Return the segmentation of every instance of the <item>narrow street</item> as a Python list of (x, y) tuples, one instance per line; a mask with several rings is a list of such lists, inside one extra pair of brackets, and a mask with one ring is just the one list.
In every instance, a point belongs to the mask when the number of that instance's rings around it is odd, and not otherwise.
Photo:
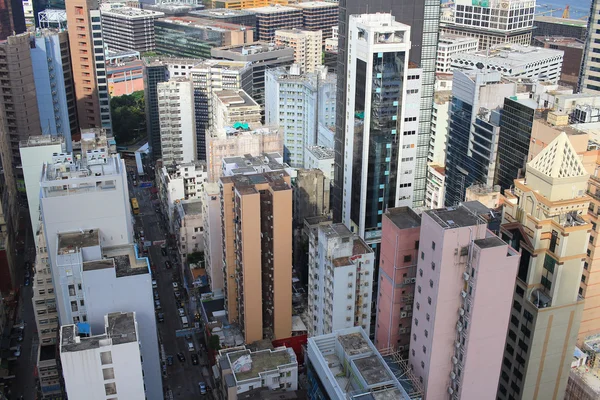
[[(173, 366), (167, 366), (167, 377), (162, 381), (166, 393), (170, 389), (173, 395), (172, 399), (181, 399), (212, 398), (211, 394), (200, 396), (199, 382), (206, 382), (207, 386), (213, 387), (208, 377), (204, 376), (203, 372), (208, 373), (208, 356), (199, 350), (199, 340), (198, 335), (193, 335), (194, 352), (188, 351), (188, 340), (184, 337), (176, 337), (176, 331), (182, 329), (181, 319), (179, 315), (173, 288), (174, 281), (182, 286), (182, 280), (174, 256), (169, 253), (167, 258), (162, 255), (160, 246), (151, 246), (149, 252), (151, 264), (155, 271), (154, 276), (157, 282), (161, 308), (160, 312), (164, 313), (164, 322), (157, 322), (159, 333), (159, 341), (164, 347), (164, 356), (173, 356)], [(155, 209), (159, 206), (153, 206), (150, 189), (137, 187), (130, 184), (131, 196), (137, 198), (141, 212), (136, 218), (136, 229), (138, 233), (143, 225), (144, 236), (146, 241), (166, 240), (166, 225), (161, 214), (156, 214)], [(194, 316), (188, 313), (189, 308), (187, 300), (184, 305), (190, 326), (193, 326)], [(199, 355), (199, 365), (193, 365), (191, 358), (192, 352)], [(179, 361), (176, 355), (181, 352), (185, 356), (185, 362)], [(173, 267), (167, 270), (165, 260), (170, 260)], [(181, 288), (179, 293), (184, 294), (185, 290)], [(170, 399), (167, 394), (164, 399)]]

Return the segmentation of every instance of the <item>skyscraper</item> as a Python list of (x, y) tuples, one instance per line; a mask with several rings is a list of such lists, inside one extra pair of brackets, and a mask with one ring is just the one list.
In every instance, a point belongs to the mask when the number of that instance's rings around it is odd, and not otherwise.
[(585, 51), (584, 49), (582, 66), (580, 72), (579, 83), (578, 88), (580, 92), (600, 94), (600, 59), (597, 55), (600, 50), (600, 46), (598, 42), (600, 38), (599, 24), (597, 18), (600, 12), (600, 1), (596, 0), (592, 0), (589, 17)]
[(507, 200), (504, 204), (501, 232), (501, 237), (522, 254), (514, 288), (513, 302), (497, 396), (501, 399), (562, 399), (564, 396), (585, 300), (579, 295), (579, 291), (589, 237), (592, 225), (581, 217), (588, 212), (589, 198), (585, 193), (589, 175), (564, 131), (527, 164), (525, 179), (515, 179), (513, 191), (504, 191)]
[(23, 5), (22, 0), (0, 0), (0, 40), (6, 40), (8, 36), (15, 34), (20, 34), (26, 32), (26, 26)]
[(375, 0), (366, 2), (362, 0), (340, 0), (339, 21), (339, 45), (337, 71), (338, 76), (337, 95), (335, 150), (335, 184), (333, 192), (334, 220), (342, 221), (345, 147), (346, 139), (345, 127), (347, 98), (348, 62), (347, 48), (348, 44), (348, 26), (350, 15), (366, 13), (389, 12), (400, 22), (411, 27), (411, 50), (409, 60), (423, 69), (422, 82), (420, 86), (420, 100), (419, 125), (417, 131), (416, 150), (413, 189), (413, 204), (418, 206), (423, 204), (425, 196), (427, 161), (434, 88), (440, 5), (440, 0)]
[[(413, 205), (413, 187), (416, 168), (419, 108), (410, 106), (419, 103), (421, 69), (409, 68), (410, 27), (395, 21), (391, 14), (364, 14), (350, 17), (349, 28), (354, 34), (348, 41), (353, 51), (348, 53), (348, 74), (347, 101), (344, 101), (347, 114), (342, 126), (345, 133), (343, 176), (340, 181), (343, 188), (342, 209), (342, 222), (369, 244), (380, 241), (383, 212), (389, 207)], [(341, 104), (338, 97), (337, 107)]]
[(109, 135), (112, 129), (108, 88), (104, 55), (104, 44), (102, 38), (101, 20), (98, 0), (67, 0), (66, 6), (69, 40), (75, 92), (79, 124), (81, 129), (94, 128), (105, 128)]

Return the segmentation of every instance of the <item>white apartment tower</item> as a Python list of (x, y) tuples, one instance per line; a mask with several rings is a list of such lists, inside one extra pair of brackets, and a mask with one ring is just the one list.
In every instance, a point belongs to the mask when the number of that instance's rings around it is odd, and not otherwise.
[(372, 249), (358, 236), (350, 231), (345, 225), (341, 224), (320, 225), (317, 231), (311, 234), (309, 241), (309, 302), (308, 311), (312, 314), (310, 320), (313, 324), (308, 326), (309, 336), (328, 334), (340, 329), (350, 328), (356, 326), (360, 326), (368, 332), (370, 328), (374, 262), (374, 254)]
[(413, 188), (416, 165), (421, 81), (421, 69), (409, 68), (410, 27), (396, 21), (391, 14), (350, 15), (348, 45), (348, 93), (347, 112), (345, 121), (346, 141), (344, 148), (344, 180), (341, 184), (343, 188), (342, 222), (369, 243), (380, 242), (382, 216), (387, 207), (411, 206), (413, 202)]
[(293, 65), (289, 68), (281, 67), (265, 71), (265, 123), (273, 125), (278, 125), (283, 134), (284, 148), (284, 160), (293, 167), (306, 168), (306, 148), (317, 145), (319, 128), (326, 129), (335, 125), (336, 101), (336, 74), (327, 73), (326, 67), (320, 67), (313, 73), (301, 73), (298, 65)]
[(157, 84), (158, 104), (162, 158), (164, 165), (169, 165), (193, 162), (196, 158), (196, 124), (195, 115), (194, 94), (192, 82), (186, 78), (174, 78), (166, 82), (161, 82)]
[(213, 292), (216, 290), (222, 290), (224, 286), (223, 259), (223, 243), (221, 237), (222, 231), (221, 206), (220, 201), (221, 195), (219, 185), (215, 183), (208, 183), (204, 185), (202, 205), (204, 230), (204, 241), (205, 257), (209, 279), (210, 287)]
[(126, 310), (135, 312), (141, 329), (138, 340), (142, 347), (144, 377), (148, 399), (162, 399), (162, 385), (149, 263), (147, 258), (140, 258), (133, 242), (132, 214), (130, 210), (126, 168), (123, 160), (108, 150), (106, 137), (93, 131), (82, 132), (81, 149), (73, 153), (56, 154), (41, 167), (40, 198), (43, 231), (46, 241), (47, 261), (51, 271), (56, 298), (56, 307), (61, 325), (88, 323), (93, 333), (103, 331), (105, 314)]
[(104, 317), (105, 333), (94, 336), (83, 336), (80, 327), (85, 330), (85, 327), (72, 324), (62, 326), (60, 338), (60, 355), (67, 394), (69, 398), (76, 399), (100, 400), (122, 398), (133, 400), (144, 400), (145, 398), (140, 346), (138, 341), (139, 329), (134, 312), (118, 312), (109, 314)]

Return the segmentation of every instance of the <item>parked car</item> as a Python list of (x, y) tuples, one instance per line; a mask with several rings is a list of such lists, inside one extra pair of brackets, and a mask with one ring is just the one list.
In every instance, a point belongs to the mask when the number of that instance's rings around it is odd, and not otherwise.
[(167, 364), (168, 366), (172, 366), (173, 364), (173, 356), (167, 356)]
[(157, 289), (157, 282), (154, 278), (154, 280), (152, 280), (152, 285), (153, 289)]
[(193, 343), (192, 342), (188, 342), (187, 344), (188, 348), (188, 351), (193, 352), (195, 352), (195, 348)]
[(157, 291), (154, 291), (154, 298), (155, 300), (159, 300), (159, 295)]
[(14, 355), (15, 357), (19, 357), (21, 354), (21, 347), (19, 344), (14, 351)]
[(167, 260), (166, 262), (165, 260), (165, 266), (167, 269), (171, 269), (172, 267), (172, 266), (171, 262)]
[(198, 383), (201, 395), (206, 395), (207, 393), (207, 388), (205, 382), (200, 382)]
[(25, 278), (24, 282), (24, 286), (29, 286), (30, 282), (30, 278), (26, 277), (28, 278)]
[(183, 352), (179, 352), (178, 354), (177, 352), (177, 357), (180, 362), (185, 362), (185, 357)]
[(162, 308), (159, 300), (155, 300), (155, 309), (160, 310)]
[(178, 288), (178, 283), (176, 282), (172, 282), (172, 285), (175, 290), (179, 289)]
[(179, 308), (178, 311), (180, 317), (186, 316), (185, 315), (185, 310), (183, 308)]
[(191, 355), (192, 364), (194, 365), (198, 365), (199, 363), (199, 359), (198, 355), (194, 353), (194, 354)]
[(164, 322), (164, 313), (158, 313), (157, 316), (158, 322)]
[(25, 278), (30, 278), (30, 272), (27, 268), (25, 271), (24, 277), (25, 275)]
[(177, 291), (174, 291), (174, 295), (175, 299), (179, 300), (181, 296), (179, 291), (175, 290)]

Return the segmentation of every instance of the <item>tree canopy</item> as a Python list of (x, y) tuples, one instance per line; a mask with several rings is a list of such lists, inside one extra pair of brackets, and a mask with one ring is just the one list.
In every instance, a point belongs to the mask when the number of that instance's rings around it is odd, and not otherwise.
[(138, 91), (128, 95), (124, 95), (112, 98), (110, 103), (113, 131), (115, 139), (119, 145), (128, 145), (133, 143), (146, 135), (145, 104), (143, 91)]

